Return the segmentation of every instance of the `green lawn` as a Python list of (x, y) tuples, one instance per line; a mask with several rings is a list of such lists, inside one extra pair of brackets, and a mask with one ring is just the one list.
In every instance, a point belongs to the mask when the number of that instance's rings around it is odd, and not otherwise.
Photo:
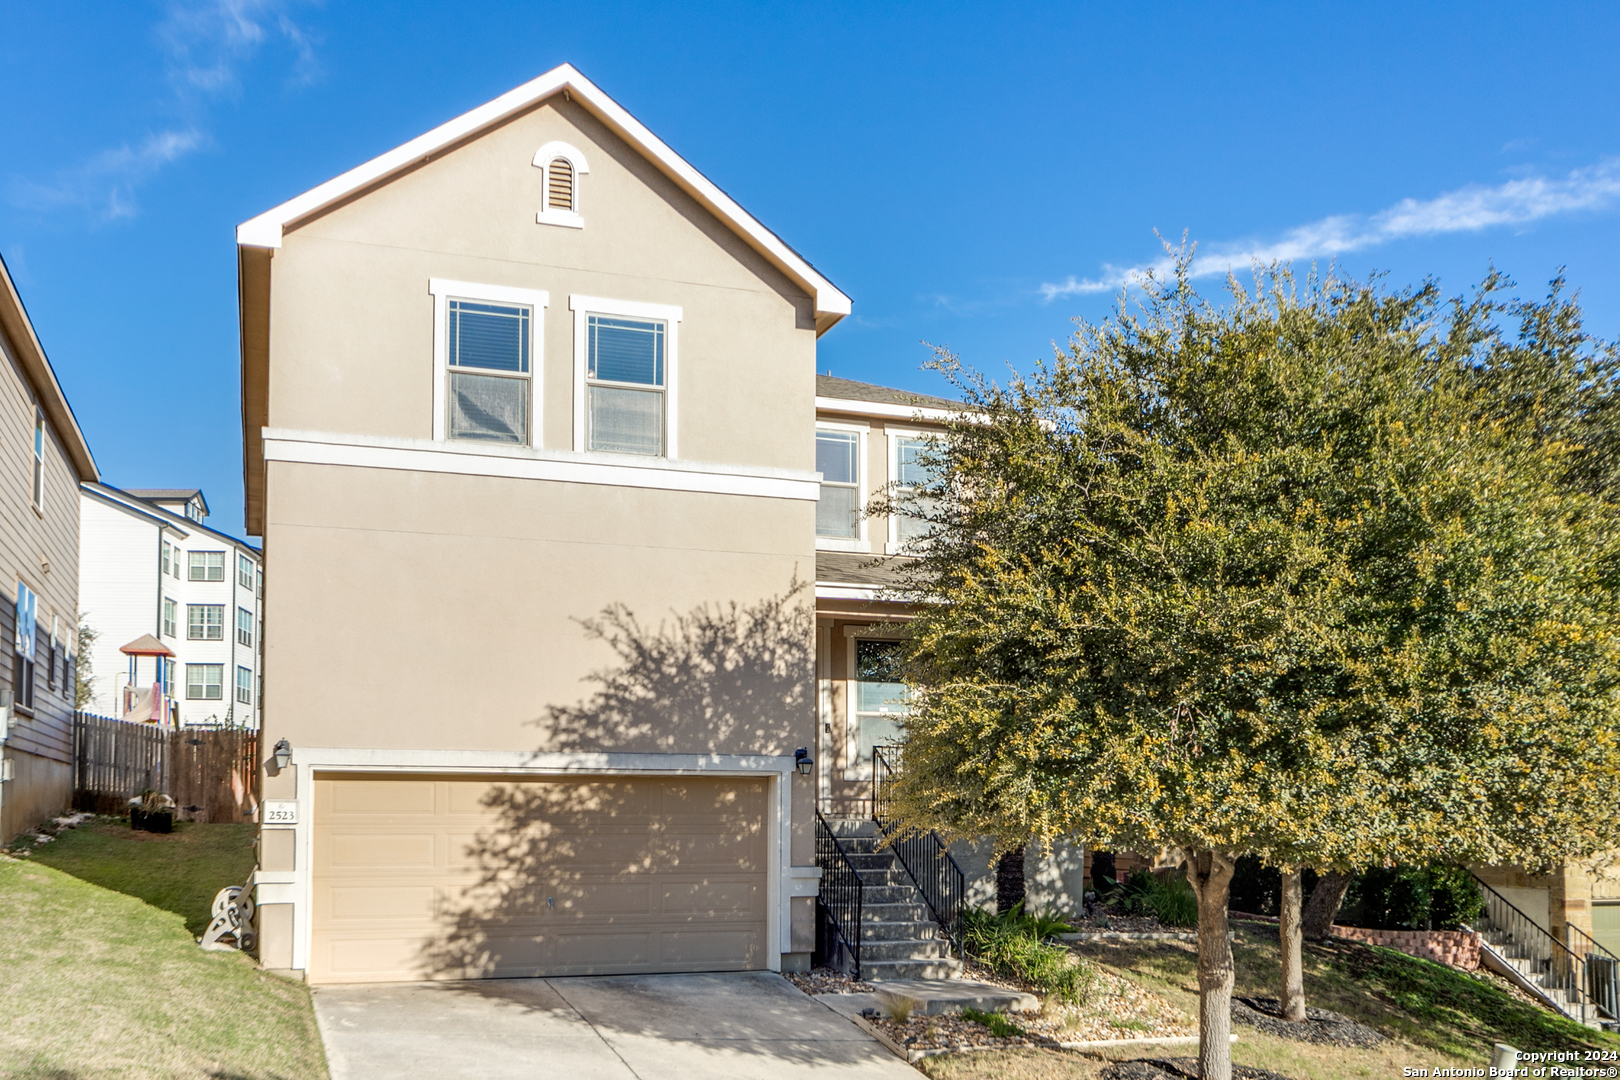
[(99, 817), (79, 827), (62, 831), (53, 842), (32, 846), (30, 858), (101, 887), (132, 896), (181, 917), (194, 937), (200, 937), (208, 925), (213, 898), (222, 887), (244, 884), (254, 865), (253, 843), (257, 825), (177, 823), (170, 835), (131, 830), (125, 820)]
[[(1233, 1061), (1275, 1071), (1302, 1080), (1400, 1077), (1405, 1066), (1487, 1066), (1492, 1042), (1503, 1041), (1525, 1051), (1568, 1049), (1620, 1050), (1620, 1037), (1592, 1031), (1511, 995), (1498, 984), (1390, 950), (1347, 944), (1306, 946), (1306, 985), (1309, 1004), (1338, 1011), (1385, 1034), (1390, 1040), (1378, 1048), (1364, 1050), (1310, 1045), (1258, 1034), (1254, 1028), (1233, 1025), (1240, 1041), (1233, 1046)], [(1091, 1080), (1112, 1060), (1128, 1057), (1190, 1055), (1191, 1047), (1134, 1049), (1094, 1055), (1044, 1050), (962, 1055), (927, 1060), (921, 1067), (930, 1077), (946, 1080)], [(1196, 1015), (1196, 956), (1189, 946), (1147, 944), (1086, 947), (1084, 955), (1167, 997), (1189, 1015)], [(1276, 934), (1241, 927), (1234, 943), (1237, 995), (1276, 997), (1279, 959)]]
[(326, 1080), (328, 1074), (306, 986), (259, 971), (249, 957), (233, 952), (204, 952), (197, 947), (191, 925), (200, 933), (213, 892), (224, 883), (243, 880), (252, 855), (246, 848), (251, 826), (194, 825), (168, 837), (133, 834), (107, 826), (80, 827), (22, 859), (0, 855), (0, 997), (0, 1079), (14, 1080)]

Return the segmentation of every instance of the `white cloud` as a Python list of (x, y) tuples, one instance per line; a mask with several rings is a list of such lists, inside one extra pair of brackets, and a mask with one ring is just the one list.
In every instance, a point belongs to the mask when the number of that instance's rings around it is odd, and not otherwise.
[[(1495, 187), (1470, 186), (1426, 200), (1407, 199), (1373, 215), (1337, 215), (1291, 229), (1270, 243), (1217, 245), (1196, 255), (1191, 270), (1193, 277), (1206, 277), (1257, 264), (1328, 258), (1404, 239), (1474, 231), (1506, 225), (1525, 224), (1559, 214), (1608, 208), (1620, 195), (1620, 159), (1608, 159), (1592, 167), (1576, 170), (1563, 179), (1536, 177), (1514, 180)], [(1106, 263), (1097, 278), (1069, 277), (1061, 283), (1043, 283), (1038, 290), (1047, 302), (1058, 297), (1113, 291), (1143, 279), (1150, 270), (1161, 277), (1172, 267), (1169, 258), (1123, 268)]]
[(317, 75), (311, 36), (288, 17), (287, 8), (299, 0), (171, 0), (164, 20), (155, 30), (156, 39), (168, 57), (171, 98), (166, 107), (179, 121), (140, 140), (103, 150), (76, 166), (62, 170), (49, 180), (17, 179), (11, 184), (10, 197), (15, 206), (41, 211), (81, 207), (103, 221), (132, 217), (138, 212), (136, 188), (168, 164), (208, 144), (206, 117), (209, 101), (239, 89), (239, 72), (268, 41), (284, 39), (293, 51), (293, 82), (306, 84)]

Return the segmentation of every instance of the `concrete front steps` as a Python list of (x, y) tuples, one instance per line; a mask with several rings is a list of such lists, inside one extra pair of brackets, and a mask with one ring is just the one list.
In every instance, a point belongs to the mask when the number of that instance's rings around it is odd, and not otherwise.
[(963, 964), (949, 953), (949, 943), (943, 936), (910, 877), (889, 848), (884, 847), (875, 821), (856, 819), (832, 819), (828, 822), (863, 881), (861, 979), (875, 983), (899, 980), (941, 980), (959, 977)]
[(1598, 1030), (1605, 1026), (1592, 1006), (1587, 1007), (1588, 1015), (1582, 1015), (1581, 995), (1560, 985), (1548, 985), (1546, 961), (1519, 955), (1523, 950), (1506, 932), (1491, 930), (1481, 933), (1480, 957), (1482, 965), (1500, 974), (1548, 1007), (1579, 1023)]

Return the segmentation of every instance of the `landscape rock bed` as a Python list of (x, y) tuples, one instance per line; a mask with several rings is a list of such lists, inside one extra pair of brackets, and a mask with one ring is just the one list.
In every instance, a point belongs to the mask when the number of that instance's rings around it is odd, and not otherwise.
[(868, 982), (852, 979), (847, 975), (829, 968), (817, 967), (809, 973), (784, 973), (784, 977), (807, 995), (864, 993), (875, 991), (874, 985)]
[[(1008, 1014), (1008, 1019), (1022, 1031), (1018, 1036), (998, 1037), (986, 1027), (958, 1016), (913, 1017), (900, 1024), (877, 1009), (862, 1013), (862, 1018), (908, 1052), (1046, 1046), (1110, 1040), (1196, 1036), (1198, 1026), (1165, 998), (1122, 977), (1098, 968), (1083, 1002), (1068, 1005), (1047, 996), (1040, 1011)], [(970, 963), (963, 977), (1003, 988), (1038, 994), (1038, 990)]]
[[(1189, 1056), (1163, 1059), (1143, 1058), (1117, 1062), (1102, 1070), (1099, 1075), (1102, 1080), (1199, 1080), (1200, 1072), (1196, 1059)], [(1251, 1066), (1232, 1064), (1233, 1080), (1293, 1080), (1284, 1074)]]
[(1330, 1010), (1307, 1007), (1307, 1021), (1300, 1023), (1281, 1018), (1281, 1005), (1277, 998), (1234, 998), (1232, 1004), (1233, 1022), (1251, 1026), (1268, 1035), (1309, 1043), (1367, 1048), (1382, 1044), (1386, 1038), (1375, 1030)]

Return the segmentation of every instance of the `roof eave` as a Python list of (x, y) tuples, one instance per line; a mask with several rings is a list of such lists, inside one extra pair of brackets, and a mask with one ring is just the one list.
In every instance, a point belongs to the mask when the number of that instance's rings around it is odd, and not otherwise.
[(287, 229), (363, 189), (377, 184), (565, 89), (617, 135), (639, 149), (692, 198), (733, 227), (747, 241), (809, 292), (815, 306), (817, 336), (852, 312), (851, 300), (786, 244), (570, 64), (564, 64), (512, 90), (237, 226), (238, 247), (279, 249)]

